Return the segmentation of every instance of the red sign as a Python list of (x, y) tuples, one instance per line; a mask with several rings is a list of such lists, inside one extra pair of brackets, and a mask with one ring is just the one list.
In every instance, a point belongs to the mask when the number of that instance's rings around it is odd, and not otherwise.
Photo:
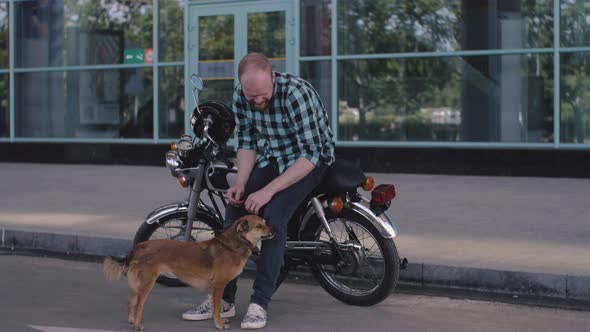
[(146, 48), (144, 51), (144, 63), (150, 63), (150, 64), (154, 63), (154, 53), (153, 48)]

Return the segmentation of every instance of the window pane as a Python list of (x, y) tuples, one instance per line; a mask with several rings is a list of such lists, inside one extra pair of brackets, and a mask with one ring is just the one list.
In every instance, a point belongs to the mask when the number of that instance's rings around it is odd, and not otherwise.
[(9, 66), (8, 52), (9, 48), (9, 7), (8, 3), (0, 2), (0, 68), (8, 68)]
[(71, 72), (46, 72), (20, 73), (16, 75), (15, 106), (18, 111), (15, 116), (16, 136), (21, 137), (70, 137), (93, 138), (153, 138), (153, 102), (152, 93), (153, 71), (146, 69), (129, 69), (124, 70), (75, 71)]
[(590, 46), (590, 3), (586, 0), (561, 0), (561, 5), (560, 30), (561, 46), (566, 47), (575, 47)]
[(561, 55), (561, 108), (560, 125), (561, 141), (567, 143), (577, 143), (590, 144), (590, 53), (584, 53), (572, 54), (566, 53)]
[(331, 38), (331, 17), (330, 0), (302, 0), (300, 9), (301, 21), (300, 25), (301, 47), (301, 56), (318, 56), (331, 54), (330, 44)]
[(234, 86), (234, 80), (229, 80), (204, 79), (204, 90), (198, 93), (199, 103), (211, 100), (216, 100), (225, 103), (231, 107), (232, 103), (233, 90)]
[(301, 77), (311, 83), (318, 92), (327, 111), (330, 118), (332, 114), (331, 90), (332, 88), (331, 69), (331, 61), (308, 61), (300, 63), (300, 67)]
[(165, 67), (160, 70), (159, 123), (159, 138), (179, 138), (184, 132), (184, 113), (185, 109), (184, 92), (184, 67)]
[(153, 10), (151, 0), (126, 2), (122, 4), (115, 0), (95, 1), (78, 1), (74, 0), (54, 1), (26, 0), (16, 3), (16, 38), (15, 42), (16, 58), (16, 66), (21, 67), (116, 64), (124, 63), (124, 55), (126, 50), (140, 51), (142, 54), (152, 48), (152, 22)]
[(265, 54), (271, 60), (273, 69), (283, 73), (286, 69), (286, 50), (285, 27), (285, 12), (281, 11), (279, 12), (274, 12), (256, 13), (248, 14), (248, 53), (253, 52), (259, 52)]
[(0, 137), (10, 137), (10, 125), (9, 88), (9, 74), (0, 74)]
[(339, 61), (339, 138), (343, 140), (503, 142), (552, 142), (553, 124), (553, 74), (552, 55), (525, 55), (453, 57), (414, 59), (369, 60)]
[(350, 0), (338, 2), (339, 54), (352, 54), (445, 51), (489, 49), (510, 49), (552, 47), (553, 29), (553, 9), (552, 0), (521, 1), (505, 0), (484, 0), (480, 1), (458, 0), (418, 1), (394, 0)]
[(199, 101), (205, 101), (215, 99), (231, 105), (234, 82), (234, 15), (220, 15), (216, 16), (199, 17), (199, 74), (202, 78), (204, 82), (204, 90), (198, 94)]
[(182, 0), (167, 0), (165, 1), (160, 1), (160, 15), (159, 28), (160, 26), (159, 39), (160, 47), (159, 52), (161, 61), (169, 62), (180, 61), (184, 61), (184, 25), (181, 23), (184, 22), (184, 5)]

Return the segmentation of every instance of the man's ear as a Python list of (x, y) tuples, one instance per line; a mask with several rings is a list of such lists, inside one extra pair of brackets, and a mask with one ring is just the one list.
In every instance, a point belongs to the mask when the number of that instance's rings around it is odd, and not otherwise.
[(240, 219), (239, 219), (237, 223), (236, 230), (239, 232), (246, 232), (249, 230), (249, 226), (248, 219), (244, 218)]

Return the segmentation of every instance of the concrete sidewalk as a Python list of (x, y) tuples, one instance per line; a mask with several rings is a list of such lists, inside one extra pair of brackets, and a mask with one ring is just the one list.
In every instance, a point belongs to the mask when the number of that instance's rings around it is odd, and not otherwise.
[[(559, 297), (590, 301), (590, 179), (455, 176), (394, 174), (374, 174), (377, 183), (395, 183), (398, 195), (388, 213), (397, 224), (401, 234), (394, 240), (401, 255), (409, 259), (411, 267), (402, 274), (402, 280), (424, 284)], [(0, 227), (2, 231), (2, 246), (100, 255), (124, 252), (129, 247), (136, 230), (148, 212), (163, 204), (186, 199), (186, 193), (164, 167), (35, 164), (0, 163)]]

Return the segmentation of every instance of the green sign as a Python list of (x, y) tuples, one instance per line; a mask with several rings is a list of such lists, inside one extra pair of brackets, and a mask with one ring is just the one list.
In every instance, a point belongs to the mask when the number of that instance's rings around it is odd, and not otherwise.
[(124, 64), (140, 64), (144, 63), (144, 50), (142, 49), (132, 49), (128, 50), (124, 50)]

